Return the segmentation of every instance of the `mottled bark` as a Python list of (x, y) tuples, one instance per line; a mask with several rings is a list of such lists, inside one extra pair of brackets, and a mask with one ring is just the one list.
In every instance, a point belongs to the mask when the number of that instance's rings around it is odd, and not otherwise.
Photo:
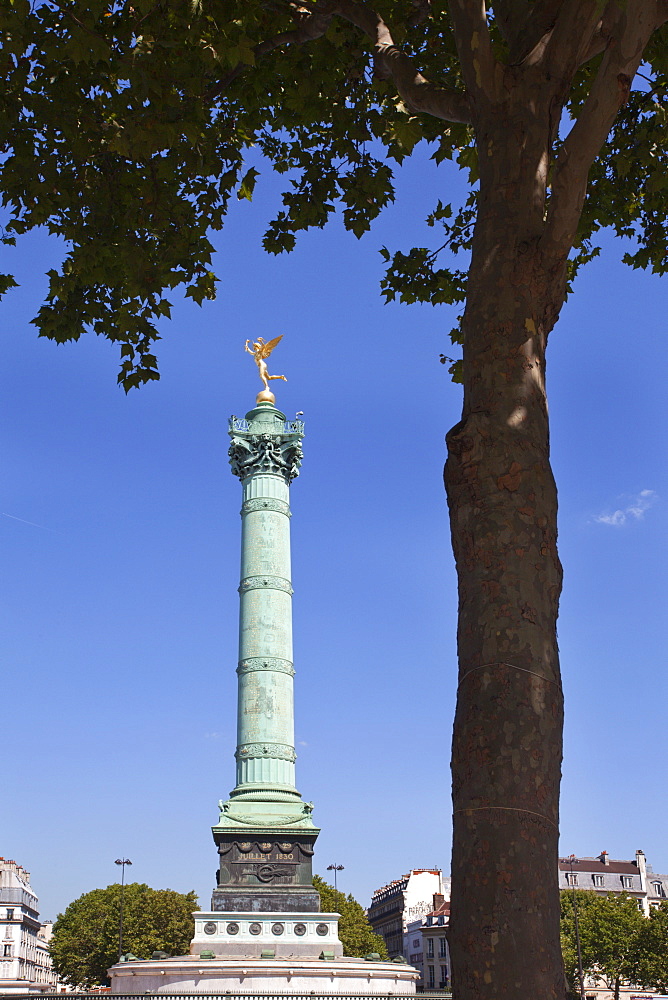
[(545, 261), (540, 248), (544, 211), (546, 156), (554, 126), (548, 107), (536, 100), (533, 111), (512, 101), (481, 118), (478, 139), (482, 168), (480, 204), (464, 320), (464, 400), (462, 420), (449, 432), (445, 478), (459, 586), (459, 682), (452, 757), (454, 822), (450, 947), (457, 1000), (563, 999), (565, 988), (559, 944), (559, 902), (557, 885), (558, 813), (563, 705), (556, 638), (556, 622), (562, 575), (556, 547), (557, 496), (549, 459), (549, 435), (545, 383), (545, 343), (564, 300), (564, 262)]
[[(504, 34), (510, 39), (510, 61), (502, 64), (495, 56), (482, 3), (450, 0), (450, 10), (477, 143), (480, 189), (464, 320), (464, 399), (462, 419), (449, 433), (445, 479), (459, 587), (459, 681), (452, 756), (454, 818), (450, 947), (456, 1000), (563, 1000), (566, 991), (560, 947), (557, 866), (563, 703), (555, 629), (562, 576), (557, 551), (557, 493), (549, 461), (549, 432), (545, 383), (546, 342), (563, 305), (567, 257), (574, 242), (585, 196), (589, 169), (628, 93), (648, 39), (666, 15), (657, 0), (631, 0), (626, 4), (602, 5), (595, 0), (544, 0), (528, 9), (506, 0), (501, 5)], [(562, 109), (579, 64), (601, 45), (606, 48), (587, 98), (554, 161), (554, 145)], [(553, 170), (550, 203), (546, 204), (549, 170)]]

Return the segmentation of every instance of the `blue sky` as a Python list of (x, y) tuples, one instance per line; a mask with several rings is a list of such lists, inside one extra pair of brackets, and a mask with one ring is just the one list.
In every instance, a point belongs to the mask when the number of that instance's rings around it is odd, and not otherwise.
[[(117, 879), (116, 857), (132, 859), (131, 879), (185, 891), (194, 888), (207, 909), (217, 861), (209, 828), (234, 782), (236, 647), (240, 486), (227, 467), (227, 418), (251, 408), (258, 387), (254, 365), (242, 349), (246, 337), (284, 335), (273, 367), (290, 378), (276, 393), (287, 415), (305, 411), (305, 465), (292, 490), (298, 785), (321, 828), (314, 870), (343, 863), (338, 885), (367, 904), (374, 889), (415, 866), (450, 866), (449, 748), (454, 707), (456, 592), (441, 476), (445, 432), (459, 418), (460, 392), (437, 361), (458, 310), (381, 303), (379, 246), (405, 250), (435, 236), (421, 222), (457, 178), (420, 158), (400, 170), (397, 201), (360, 243), (335, 225), (302, 237), (294, 254), (270, 259), (259, 248), (264, 225), (278, 203), (278, 187), (265, 169), (253, 204), (238, 203), (218, 241), (219, 298), (201, 308), (178, 299), (158, 350), (163, 380), (127, 397), (116, 387), (115, 349), (92, 336), (66, 347), (38, 339), (29, 323), (45, 293), (44, 271), (62, 256), (57, 243), (38, 233), (0, 262), (0, 271), (15, 269), (21, 285), (0, 304), (3, 480), (1, 505), (4, 762), (0, 851), (31, 870), (43, 917), (53, 917), (79, 894)], [(666, 626), (666, 283), (622, 266), (620, 242), (607, 239), (603, 254), (581, 274), (549, 346), (548, 373), (554, 466), (560, 493), (560, 546), (566, 574), (559, 627), (567, 711), (561, 852), (631, 858), (640, 846), (656, 871), (668, 871)]]

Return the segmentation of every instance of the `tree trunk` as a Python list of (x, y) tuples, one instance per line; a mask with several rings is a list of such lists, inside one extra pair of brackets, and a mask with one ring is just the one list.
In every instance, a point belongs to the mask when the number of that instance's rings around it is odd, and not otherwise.
[(556, 547), (557, 496), (549, 461), (549, 431), (544, 379), (546, 341), (564, 300), (564, 265), (544, 262), (539, 245), (543, 222), (544, 186), (551, 129), (550, 108), (539, 108), (530, 120), (530, 101), (502, 114), (497, 107), (478, 128), (481, 186), (464, 321), (464, 399), (462, 420), (449, 432), (445, 479), (459, 587), (459, 682), (452, 755), (454, 821), (450, 939), (453, 985), (457, 1000), (563, 1000), (566, 991), (559, 940), (558, 845), (558, 799), (561, 767), (563, 706), (556, 636), (556, 623), (562, 575)]

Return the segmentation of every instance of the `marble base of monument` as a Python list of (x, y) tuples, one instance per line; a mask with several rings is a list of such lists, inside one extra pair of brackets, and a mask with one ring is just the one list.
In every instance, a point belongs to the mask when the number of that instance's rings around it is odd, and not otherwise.
[(147, 993), (182, 994), (255, 994), (266, 999), (270, 995), (313, 994), (371, 996), (414, 996), (419, 972), (405, 964), (349, 958), (331, 960), (294, 958), (272, 959), (204, 959), (195, 955), (157, 961), (131, 961), (118, 964), (109, 969), (112, 994), (138, 995)]
[(404, 964), (345, 957), (338, 935), (339, 913), (268, 912), (195, 912), (195, 932), (189, 956), (157, 960), (121, 962), (109, 970), (112, 994), (179, 993), (217, 994), (256, 994), (265, 998), (272, 994), (391, 995), (414, 996), (419, 975), (415, 969)]

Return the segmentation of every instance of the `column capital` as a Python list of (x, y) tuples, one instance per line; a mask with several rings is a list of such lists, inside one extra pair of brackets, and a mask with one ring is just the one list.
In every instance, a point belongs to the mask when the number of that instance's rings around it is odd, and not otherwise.
[(229, 425), (231, 443), (228, 451), (232, 472), (242, 480), (258, 474), (280, 475), (288, 485), (298, 476), (303, 456), (301, 442), (304, 435), (304, 426), (302, 420), (288, 421), (283, 413), (271, 405), (264, 403), (250, 411), (243, 420), (232, 416)]

